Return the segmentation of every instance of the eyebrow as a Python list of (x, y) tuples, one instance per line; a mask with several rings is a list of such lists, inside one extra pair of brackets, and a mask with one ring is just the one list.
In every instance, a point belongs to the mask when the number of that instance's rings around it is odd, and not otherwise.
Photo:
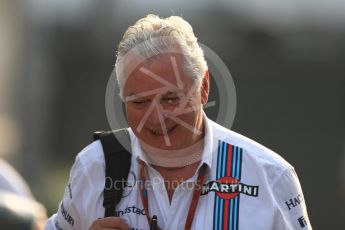
[(166, 96), (172, 94), (177, 94), (177, 95), (183, 92), (181, 91), (170, 91), (166, 93), (161, 96)]
[(163, 90), (168, 89), (168, 92), (165, 93), (161, 96), (165, 96), (169, 94), (179, 94), (184, 92), (183, 90), (179, 89), (175, 91), (171, 91), (171, 89), (167, 87), (163, 87), (161, 88), (160, 88), (143, 92), (141, 93), (129, 93), (129, 94), (125, 99), (126, 102), (128, 102), (136, 99), (145, 97), (149, 96), (153, 94), (161, 93)]
[(134, 100), (138, 98), (140, 98), (145, 97), (150, 95), (159, 93), (164, 88), (166, 88), (164, 87), (162, 88), (160, 88), (152, 90), (147, 91), (140, 93), (134, 93), (130, 92), (129, 95), (130, 96), (125, 97), (125, 100), (126, 102)]
[(132, 93), (131, 93), (127, 96), (126, 96), (125, 100), (126, 102), (131, 101), (136, 99), (141, 98), (138, 94)]

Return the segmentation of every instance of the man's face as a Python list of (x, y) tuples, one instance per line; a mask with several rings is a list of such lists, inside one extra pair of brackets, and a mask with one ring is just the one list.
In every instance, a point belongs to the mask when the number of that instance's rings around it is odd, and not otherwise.
[(191, 78), (184, 73), (182, 69), (180, 55), (165, 54), (154, 58), (149, 62), (140, 64), (130, 73), (126, 73), (128, 76), (124, 89), (124, 96), (128, 122), (133, 131), (140, 141), (151, 147), (167, 150), (176, 150), (188, 147), (195, 143), (202, 138), (204, 133), (202, 109), (202, 104), (207, 103), (208, 93), (208, 74), (200, 86)]

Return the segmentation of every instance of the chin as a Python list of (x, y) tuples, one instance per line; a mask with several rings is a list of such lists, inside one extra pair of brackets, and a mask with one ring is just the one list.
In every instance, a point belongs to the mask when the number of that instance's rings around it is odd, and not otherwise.
[(157, 150), (161, 149), (162, 150), (176, 150), (181, 149), (181, 144), (187, 140), (178, 135), (180, 138), (172, 137), (169, 136), (170, 145), (167, 145), (166, 140), (165, 142), (164, 136), (157, 137), (153, 137), (150, 133), (149, 135), (141, 135), (137, 136), (143, 144), (147, 145), (148, 147), (152, 147), (157, 149)]

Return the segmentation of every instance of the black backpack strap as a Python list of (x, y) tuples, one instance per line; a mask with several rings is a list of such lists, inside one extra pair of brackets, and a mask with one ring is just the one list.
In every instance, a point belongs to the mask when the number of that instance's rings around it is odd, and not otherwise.
[(129, 172), (131, 164), (131, 155), (122, 144), (124, 144), (130, 150), (130, 142), (129, 135), (127, 129), (120, 129), (120, 130), (100, 132), (94, 132), (93, 136), (94, 140), (100, 140), (102, 145), (105, 159), (105, 178), (104, 197), (103, 206), (105, 209), (105, 213), (104, 217), (115, 216), (115, 210), (116, 206), (120, 201), (122, 197), (123, 192), (123, 188), (127, 185), (127, 179)]

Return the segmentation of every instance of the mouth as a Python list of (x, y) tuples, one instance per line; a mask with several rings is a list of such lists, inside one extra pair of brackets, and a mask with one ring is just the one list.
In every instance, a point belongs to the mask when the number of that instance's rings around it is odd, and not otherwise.
[[(163, 130), (161, 129), (150, 129), (150, 133), (155, 136), (163, 136), (164, 134)], [(166, 133), (169, 134), (170, 134), (176, 129), (177, 125), (177, 124), (171, 127), (166, 129)]]

